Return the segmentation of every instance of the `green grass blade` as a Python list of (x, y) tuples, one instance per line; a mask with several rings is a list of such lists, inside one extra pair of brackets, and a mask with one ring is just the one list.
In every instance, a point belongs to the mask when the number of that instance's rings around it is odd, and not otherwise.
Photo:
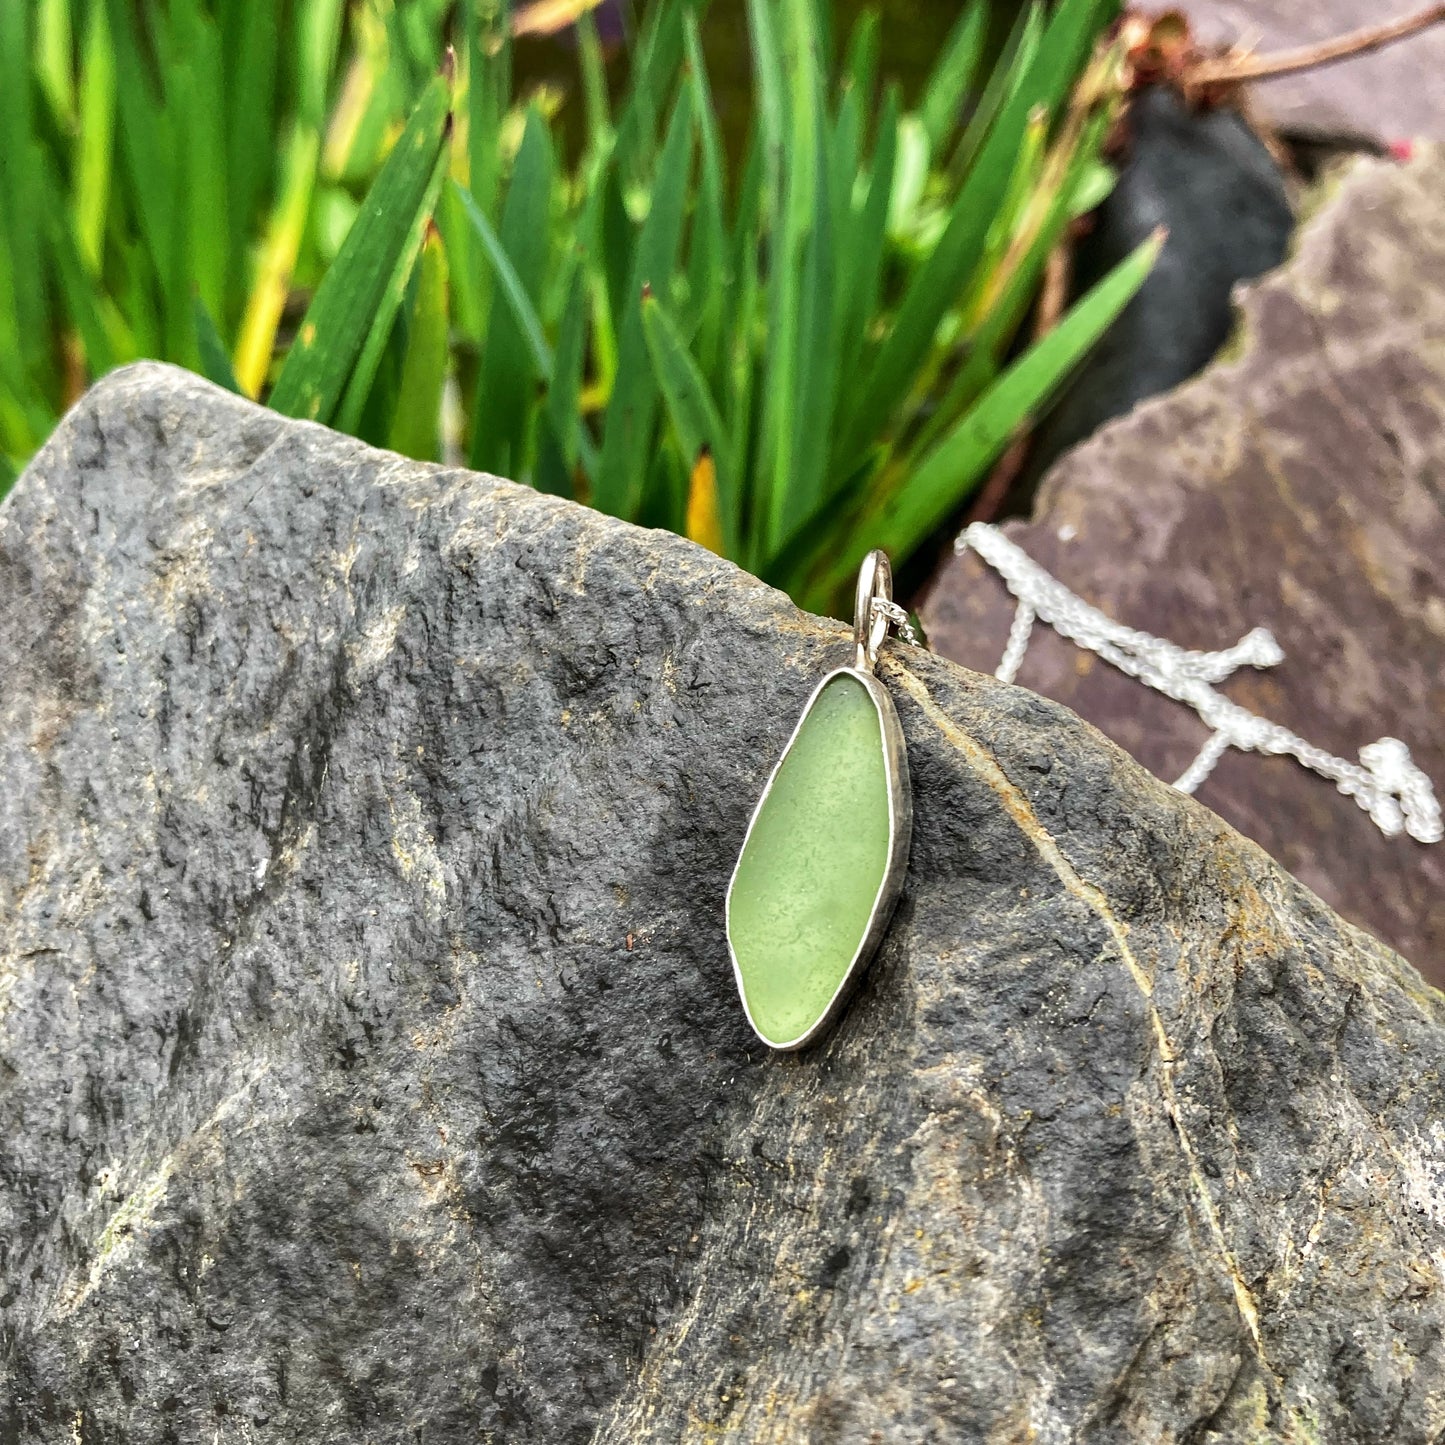
[(55, 268), (65, 318), (76, 329), (85, 352), (87, 380), (93, 380), (112, 368), (116, 360), (103, 318), (104, 298), (82, 265), (68, 222), (59, 175), (48, 164), (42, 172), (42, 233)]
[(235, 6), (236, 35), (228, 38), (224, 76), (226, 111), (225, 140), (230, 202), (228, 212), (233, 256), (244, 256), (255, 230), (259, 211), (277, 184), (278, 160), (276, 105), (277, 61), (281, 43), (277, 0), (247, 0)]
[(982, 0), (970, 0), (950, 33), (939, 61), (930, 77), (919, 107), (919, 113), (934, 156), (939, 155), (947, 138), (956, 128), (963, 103), (975, 79), (985, 37), (988, 9)]
[(444, 186), (437, 205), (436, 220), (448, 259), (449, 287), (449, 325), (456, 340), (468, 348), (480, 344), (485, 322), (484, 298), (490, 300), (483, 283), (485, 270), (478, 252), (478, 247), (458, 194), (454, 154), (451, 183)]
[(51, 433), (58, 418), (42, 400), (9, 374), (12, 368), (0, 363), (0, 473), (7, 464), (18, 474), (28, 458)]
[(727, 549), (732, 553), (736, 538), (735, 472), (729, 435), (714, 399), (677, 326), (657, 298), (645, 293), (641, 307), (643, 323), (651, 363), (685, 467), (691, 470), (705, 450), (711, 453), (717, 474), (718, 508), (722, 520)]
[(917, 115), (906, 114), (900, 117), (897, 127), (897, 151), (888, 220), (888, 235), (900, 250), (917, 253), (920, 249), (915, 237), (919, 216), (932, 175), (928, 137)]
[(457, 194), (467, 217), (481, 241), (484, 253), (495, 274), (499, 287), (499, 295), (511, 309), (514, 321), (528, 345), (532, 365), (539, 377), (548, 381), (552, 372), (552, 359), (543, 327), (525, 285), (512, 262), (501, 240), (473, 198), (454, 184), (453, 188)]
[(295, 60), (299, 118), (320, 133), (324, 130), (345, 8), (344, 0), (297, 0), (299, 12), (296, 23)]
[(625, 203), (620, 165), (611, 164), (601, 178), (598, 207), (598, 224), (600, 244), (600, 268), (605, 285), (608, 313), (614, 334), (626, 309), (636, 257), (637, 234)]
[(578, 17), (576, 31), (585, 110), (587, 119), (588, 153), (596, 162), (609, 153), (614, 135), (608, 96), (605, 58), (593, 15), (588, 10)]
[(876, 9), (870, 7), (860, 12), (854, 24), (844, 59), (843, 78), (845, 87), (854, 95), (865, 112), (871, 112), (878, 78), (879, 38), (879, 17)]
[(37, 78), (58, 123), (67, 131), (74, 122), (76, 106), (75, 83), (72, 68), (72, 29), (71, 0), (35, 0), (36, 30), (34, 67)]
[[(554, 182), (555, 161), (548, 129), (539, 111), (533, 107), (528, 114), (496, 239), (514, 269), (511, 278), (498, 271), (502, 291), (493, 294), (475, 400), (470, 463), (473, 468), (524, 481), (528, 459), (525, 455), (539, 381), (547, 379), (537, 366), (537, 340), (522, 323), (517, 294), (508, 294), (514, 277), (534, 313), (541, 298), (547, 263), (547, 240)], [(485, 231), (478, 227), (490, 259), (497, 259)]]
[(585, 268), (580, 262), (575, 266), (559, 330), (553, 370), (549, 386), (547, 403), (564, 445), (564, 455), (570, 464), (579, 453), (580, 408), (579, 401), (586, 361), (587, 321), (587, 281)]
[(414, 295), (415, 267), (388, 325), (374, 330), (374, 354), (363, 385), (359, 375), (349, 386), (337, 416), (336, 427), (374, 446), (388, 447), (396, 412), (403, 364), (407, 347), (410, 315), (409, 298)]
[(711, 374), (716, 368), (723, 324), (723, 313), (728, 302), (727, 239), (724, 206), (726, 163), (717, 116), (707, 78), (706, 65), (696, 20), (689, 11), (685, 27), (686, 51), (699, 134), (699, 179), (693, 214), (688, 269), (689, 314), (695, 322), (697, 355), (704, 372)]
[(500, 131), (511, 101), (511, 77), (510, 0), (477, 0), (462, 6), (468, 54), (468, 162), (467, 187), (488, 221), (495, 217), (500, 186), (502, 149)]
[[(856, 527), (864, 496), (877, 468), (877, 457), (871, 455), (851, 473), (835, 483), (828, 498), (801, 523), (777, 551), (763, 560), (756, 570), (763, 579), (801, 598), (808, 595), (806, 585), (809, 571), (847, 547)], [(810, 600), (807, 604), (816, 608), (823, 605)]]
[(159, 357), (163, 355), (161, 327), (153, 281), (153, 268), (143, 243), (131, 240), (123, 235), (117, 238), (115, 268), (118, 274), (115, 289), (119, 305), (133, 334), (135, 354), (144, 357)]
[(840, 303), (842, 310), (839, 326), (840, 377), (851, 378), (866, 347), (868, 328), (877, 311), (882, 288), (886, 237), (894, 182), (900, 104), (897, 88), (890, 87), (885, 98), (865, 202), (851, 230), (851, 241), (840, 270)]
[(18, 379), (22, 364), (12, 268), (12, 259), (3, 227), (0, 223), (0, 382), (9, 377), (15, 390), (24, 389)]
[(185, 142), (184, 195), (189, 217), (186, 240), (189, 275), (213, 318), (225, 315), (228, 301), (228, 262), (231, 257), (226, 143), (222, 126), (223, 112), (216, 102), (224, 87), (219, 30), (212, 20), (195, 13), (187, 39), (192, 61), (183, 71), (189, 83), (188, 103), (176, 109), (185, 122), (181, 130)]
[(448, 261), (440, 233), (433, 224), (427, 230), (419, 258), (416, 289), (389, 444), (392, 450), (422, 460), (436, 460), (439, 455), (440, 414), (448, 360)]
[(216, 384), (239, 395), (242, 389), (237, 381), (224, 343), (202, 296), (198, 290), (193, 297), (193, 318), (196, 335), (196, 349), (198, 354), (201, 374)]
[(814, 201), (810, 227), (804, 247), (798, 297), (799, 314), (796, 401), (791, 425), (787, 491), (781, 511), (778, 535), (783, 535), (814, 509), (823, 491), (828, 459), (826, 447), (817, 444), (817, 439), (831, 435), (840, 341), (836, 279), (836, 237), (833, 224), (834, 207), (830, 192), (830, 162), (822, 142), (824, 123), (820, 92), (815, 92)]
[(1032, 62), (1045, 19), (1044, 8), (1035, 0), (1022, 7), (997, 62), (993, 66), (949, 162), (949, 172), (957, 176), (965, 174), (972, 164), (1006, 101), (1015, 90)]
[(947, 517), (972, 490), (996, 456), (1099, 339), (1143, 284), (1164, 241), (1158, 232), (1117, 265), (1067, 313), (1057, 327), (1028, 350), (1001, 375), (969, 411), (908, 476), (877, 519), (876, 540), (859, 540), (853, 558), (839, 570), (847, 577), (869, 547), (880, 546), (905, 556)]
[(835, 120), (828, 132), (827, 147), (830, 167), (829, 190), (833, 203), (833, 224), (841, 246), (846, 247), (851, 228), (855, 181), (859, 179), (863, 137), (863, 116), (858, 96), (847, 88), (838, 105)]
[(617, 125), (614, 153), (625, 184), (644, 184), (654, 168), (660, 119), (668, 96), (674, 87), (684, 48), (683, 17), (687, 7), (671, 0), (645, 7), (641, 30), (634, 47), (631, 65), (632, 88)]
[(641, 510), (659, 393), (649, 367), (641, 313), (641, 295), (646, 284), (662, 294), (672, 279), (679, 245), (694, 146), (691, 86), (683, 86), (679, 91), (658, 164), (649, 212), (639, 237), (628, 292), (623, 301), (618, 332), (617, 376), (605, 416), (605, 429), (595, 482), (594, 504), (603, 510), (625, 518), (635, 518)]
[(442, 62), (442, 48), (445, 42), (443, 24), (447, 14), (453, 7), (453, 0), (413, 0), (410, 4), (399, 6), (392, 12), (402, 44), (399, 48), (403, 51), (410, 88), (415, 90), (424, 77), (434, 72)]
[(387, 150), (389, 132), (399, 115), (405, 112), (411, 91), (405, 90), (402, 75), (404, 67), (392, 64), (390, 27), (375, 7), (363, 5), (353, 12), (351, 41), (336, 100), (327, 117), (320, 172), (326, 180), (353, 183), (363, 182), (372, 174)]
[(88, 8), (81, 65), (76, 166), (73, 190), (75, 225), (80, 254), (91, 273), (100, 272), (110, 194), (116, 102), (116, 73), (106, 3), (92, 3)]
[(833, 75), (837, 68), (832, 18), (836, 7), (832, 0), (807, 0), (810, 13), (808, 19), (812, 35), (817, 69), (820, 80), (820, 96), (826, 99), (828, 77)]
[(1039, 106), (1051, 112), (1064, 97), (1091, 39), (1096, 0), (1063, 0), (1042, 37), (1035, 60), (1000, 115), (952, 207), (946, 229), (929, 257), (914, 273), (887, 338), (874, 361), (849, 423), (834, 451), (835, 462), (849, 463), (870, 439), (881, 434), (905, 397), (934, 342), (941, 306), (959, 295), (982, 255), (990, 229), (1014, 171), (1014, 163), (1032, 111)]
[[(482, 41), (484, 19), (477, 3), (463, 4), (460, 24), (463, 133), (454, 140), (451, 175), (467, 187), (480, 179), (482, 194), (489, 197), (494, 186), (474, 174), (473, 167), (480, 154), (494, 167), (498, 162), (497, 130), (510, 92), (510, 28), (503, 15), (497, 53), (489, 56)], [(449, 277), (449, 324), (453, 337), (470, 345), (479, 345), (490, 299), (486, 273), (455, 189), (446, 186), (439, 204), (437, 219), (447, 257)], [(471, 372), (467, 370), (464, 384), (470, 390)], [(487, 37), (491, 37), (490, 21), (485, 21)]]
[(0, 4), (0, 234), (8, 244), (12, 298), (21, 353), (35, 373), (43, 372), (50, 343), (40, 233), (36, 223), (42, 196), (41, 151), (36, 141), (30, 76), (31, 40), (27, 18), (30, 5), (10, 0)]
[[(730, 275), (735, 279), (729, 299), (714, 386), (728, 428), (731, 450), (740, 479), (748, 474), (747, 458), (753, 453), (755, 438), (755, 397), (758, 369), (754, 361), (763, 319), (759, 315), (762, 287), (759, 271), (763, 245), (763, 200), (764, 168), (761, 145), (756, 130), (742, 172), (729, 255)], [(764, 520), (750, 503), (756, 499), (756, 489), (749, 478), (749, 504), (744, 504), (741, 480), (738, 491), (735, 555), (745, 560), (762, 551)]]
[(370, 191), (338, 257), (320, 283), (272, 393), (269, 405), (284, 414), (329, 422), (366, 353), (373, 331), (389, 332), (392, 317), (381, 315), (389, 295), (400, 301), (397, 276), (419, 244), (421, 225), (450, 128), (450, 88), (447, 76), (438, 76), (429, 84)]
[(747, 0), (758, 124), (765, 166), (770, 175), (776, 177), (781, 170), (781, 153), (785, 120), (785, 83), (782, 70), (782, 52), (774, 22), (773, 6), (769, 0)]
[(1116, 173), (1111, 166), (1097, 155), (1092, 155), (1088, 165), (1082, 168), (1076, 179), (1069, 198), (1069, 219), (1076, 219), (1098, 208), (1113, 191), (1117, 178)]
[(1096, 166), (1099, 149), (1110, 128), (1112, 108), (1088, 122), (1060, 180), (1051, 185), (1046, 179), (1031, 203), (1043, 212), (1031, 236), (1014, 240), (1012, 246), (1021, 246), (1017, 255), (1005, 259), (1002, 277), (989, 279), (998, 288), (988, 296), (977, 326), (967, 337), (968, 355), (924, 427), (910, 445), (913, 455), (923, 455), (995, 378), (1004, 355), (1035, 296), (1040, 275), (1050, 252), (1057, 245), (1074, 213), (1075, 198), (1082, 180)]
[(555, 495), (574, 496), (578, 460), (589, 478), (595, 468), (595, 453), (581, 413), (580, 396), (586, 358), (588, 303), (587, 267), (580, 260), (574, 265), (558, 334), (557, 347), (542, 415), (534, 482), (538, 489)]
[(260, 396), (271, 366), (277, 332), (309, 218), (321, 143), (315, 130), (298, 120), (282, 153), (282, 173), (274, 210), (256, 257), (253, 279), (233, 353), (235, 372), (246, 396)]
[(368, 440), (386, 437), (391, 425), (391, 410), (372, 408), (372, 384), (384, 359), (392, 364), (388, 381), (392, 394), (399, 383), (402, 355), (406, 337), (405, 317), (400, 314), (428, 225), (433, 222), (436, 204), (448, 165), (447, 149), (444, 144), (418, 211), (419, 220), (408, 235), (385, 289), (373, 323), (366, 337), (334, 422), (338, 430), (363, 435), (359, 428), (363, 411), (369, 410), (376, 425), (364, 434)]
[(134, 205), (146, 256), (160, 294), (158, 325), (164, 326), (178, 296), (184, 299), (186, 330), (189, 335), (190, 294), (181, 270), (184, 209), (176, 204), (182, 192), (172, 118), (154, 95), (144, 55), (145, 48), (132, 7), (124, 0), (101, 0), (108, 5), (108, 27), (112, 41), (117, 102), (117, 140), (123, 163), (116, 183)]
[(961, 308), (965, 316), (972, 316), (1010, 246), (1026, 212), (1036, 195), (1041, 177), (1048, 131), (1048, 117), (1041, 107), (1030, 115), (1015, 156), (1011, 175), (986, 236), (981, 254), (963, 296)]
[(780, 211), (780, 225), (770, 241), (767, 345), (762, 400), (761, 450), (755, 476), (765, 522), (765, 545), (771, 550), (808, 503), (798, 487), (798, 464), (801, 451), (799, 405), (803, 397), (804, 327), (816, 325), (825, 286), (831, 299), (831, 258), (828, 201), (826, 194), (826, 165), (822, 160), (816, 20), (811, 0), (784, 0), (781, 35), (774, 39), (765, 3), (755, 7), (761, 23), (755, 38), (760, 75), (788, 76), (791, 102), (785, 117), (786, 134), (779, 137), (780, 155), (772, 177)]

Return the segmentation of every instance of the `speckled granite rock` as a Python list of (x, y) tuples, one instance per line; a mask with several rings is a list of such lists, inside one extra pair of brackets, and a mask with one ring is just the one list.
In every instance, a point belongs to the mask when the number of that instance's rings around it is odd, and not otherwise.
[[(1230, 356), (1172, 394), (1147, 402), (1062, 459), (1044, 481), (1031, 521), (1009, 524), (1009, 535), (1069, 587), (1119, 621), (1192, 648), (1228, 647), (1256, 624), (1270, 627), (1285, 649), (1284, 665), (1236, 674), (1222, 689), (1237, 701), (1344, 759), (1382, 735), (1402, 739), (1445, 797), (1445, 164), (1445, 150), (1431, 149), (1409, 166), (1360, 161), (1302, 232), (1292, 261), (1245, 292), (1241, 335)], [(1230, 753), (1198, 794), (1340, 911), (1400, 950), (1435, 982), (1445, 982), (1445, 846), (1384, 837), (1354, 802), (1291, 760)], [(1178, 778), (1207, 737), (1199, 718), (1040, 627), (1017, 680), (1077, 710), (1163, 778)], [(972, 554), (947, 562), (922, 609), (933, 645), (955, 661), (991, 672), (1000, 660), (1014, 608), (997, 578)]]
[(720, 900), (755, 794), (821, 669), (848, 654), (844, 633), (690, 545), (486, 478), (422, 467), (254, 408), (177, 372), (143, 366), (110, 378), (70, 415), (0, 513), (0, 1441), (40, 1441), (815, 1442), (1431, 1440), (1445, 1424), (1444, 1001), (1397, 957), (1340, 920), (1205, 809), (1170, 792), (1062, 707), (897, 647), (883, 664), (909, 739), (916, 819), (910, 879), (890, 938), (839, 1031), (816, 1052), (767, 1058), (750, 1041), (728, 972)]

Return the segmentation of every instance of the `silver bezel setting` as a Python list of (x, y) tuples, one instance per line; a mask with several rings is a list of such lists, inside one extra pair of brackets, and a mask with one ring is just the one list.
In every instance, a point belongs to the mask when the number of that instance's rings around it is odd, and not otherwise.
[[(725, 930), (737, 988), (750, 1026), (764, 1045), (778, 1052), (791, 1052), (804, 1048), (829, 1030), (838, 1019), (881, 943), (902, 890), (911, 842), (912, 812), (906, 749), (901, 727), (892, 699), (872, 672), (848, 666), (833, 669), (816, 685), (771, 773), (752, 814), (728, 886), (725, 902)], [(889, 801), (889, 844), (887, 861), (866, 929), (853, 958), (822, 1015), (810, 1028), (793, 1040), (779, 1043), (763, 1035), (750, 1011), (740, 966), (731, 938), (731, 900), (739, 866), (757, 820), (770, 795), (774, 783), (803, 726), (825, 686), (844, 674), (862, 683), (878, 714)]]

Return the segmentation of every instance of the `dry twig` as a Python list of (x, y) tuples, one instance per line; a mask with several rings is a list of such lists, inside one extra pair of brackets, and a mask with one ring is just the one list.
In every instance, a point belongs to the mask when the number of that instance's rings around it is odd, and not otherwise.
[(1369, 53), (1419, 33), (1445, 20), (1445, 3), (1436, 3), (1425, 10), (1378, 25), (1367, 27), (1330, 40), (1292, 50), (1266, 55), (1235, 54), (1199, 60), (1189, 67), (1185, 82), (1192, 86), (1226, 84), (1265, 79), (1315, 68)]

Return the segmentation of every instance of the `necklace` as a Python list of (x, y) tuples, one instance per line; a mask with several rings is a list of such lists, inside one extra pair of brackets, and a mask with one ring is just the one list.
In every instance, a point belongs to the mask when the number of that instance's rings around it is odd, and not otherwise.
[(891, 600), (891, 568), (884, 552), (874, 551), (863, 562), (856, 589), (853, 663), (829, 671), (816, 686), (755, 808), (726, 895), (726, 932), (736, 981), (748, 1021), (764, 1043), (777, 1050), (798, 1050), (818, 1038), (838, 1017), (880, 943), (901, 889), (910, 846), (912, 811), (905, 746), (894, 704), (874, 672), (879, 648), (894, 628), (909, 643), (917, 642), (904, 611)]
[[(874, 669), (881, 645), (895, 629), (904, 642), (917, 643), (905, 611), (892, 601), (890, 564), (884, 552), (874, 551), (863, 562), (856, 589), (852, 664), (834, 668), (817, 683), (755, 807), (726, 895), (725, 918), (730, 957), (745, 1014), (758, 1037), (775, 1051), (797, 1050), (816, 1040), (837, 1020), (886, 932), (903, 881), (911, 840), (912, 806), (905, 746), (895, 707)], [(1018, 604), (997, 677), (1013, 682), (1037, 620), (1162, 694), (1191, 707), (1211, 730), (1207, 742), (1173, 786), (1192, 794), (1228, 748), (1293, 757), (1354, 799), (1384, 833), (1431, 843), (1443, 838), (1441, 811), (1429, 779), (1414, 763), (1405, 744), (1388, 736), (1360, 748), (1358, 764), (1339, 758), (1225, 697), (1215, 687), (1243, 666), (1268, 667), (1283, 662), (1284, 654), (1269, 630), (1256, 627), (1231, 648), (1213, 652), (1192, 651), (1114, 621), (1069, 590), (993, 526), (975, 522), (957, 539), (957, 551), (971, 548), (998, 573)]]
[(955, 544), (957, 552), (973, 549), (999, 575), (1018, 604), (997, 677), (1011, 683), (1017, 675), (1036, 618), (1152, 689), (1191, 707), (1211, 731), (1204, 747), (1173, 786), (1192, 795), (1228, 748), (1294, 757), (1299, 763), (1333, 782), (1340, 792), (1354, 799), (1387, 837), (1404, 832), (1420, 843), (1440, 842), (1443, 835), (1441, 810), (1429, 778), (1413, 761), (1405, 743), (1387, 736), (1360, 748), (1358, 764), (1336, 757), (1278, 724), (1254, 714), (1214, 688), (1242, 666), (1269, 667), (1284, 661), (1283, 651), (1269, 630), (1257, 626), (1229, 650), (1195, 652), (1116, 622), (1078, 597), (991, 524), (975, 523), (966, 528)]

